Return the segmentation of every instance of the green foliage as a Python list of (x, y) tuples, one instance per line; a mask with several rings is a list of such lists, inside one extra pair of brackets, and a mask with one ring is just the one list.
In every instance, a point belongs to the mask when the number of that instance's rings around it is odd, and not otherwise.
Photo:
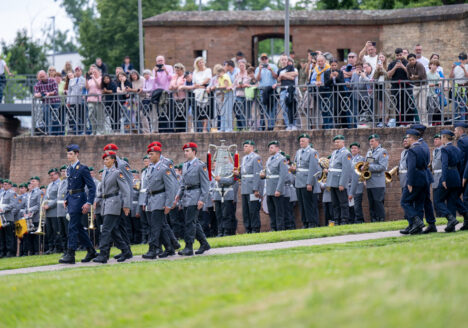
[[(68, 30), (63, 31), (57, 30), (55, 32), (55, 53), (62, 53), (77, 52), (78, 48), (73, 39), (69, 39)], [(54, 37), (52, 28), (50, 26), (44, 30), (45, 34), (46, 34), (46, 38), (44, 46), (48, 51), (52, 52), (54, 45), (53, 43)]]
[(14, 40), (10, 45), (2, 41), (1, 45), (2, 51), (8, 58), (7, 62), (11, 71), (17, 74), (35, 74), (40, 70), (47, 66), (47, 61), (45, 52), (43, 46), (36, 41), (32, 40), (27, 34), (26, 30), (18, 30)]
[(31, 97), (32, 93), (32, 86), (27, 84), (28, 80), (26, 76), (16, 75), (8, 77), (5, 89), (3, 90), (4, 98), (4, 103), (13, 103), (17, 100), (23, 100), (29, 97)]

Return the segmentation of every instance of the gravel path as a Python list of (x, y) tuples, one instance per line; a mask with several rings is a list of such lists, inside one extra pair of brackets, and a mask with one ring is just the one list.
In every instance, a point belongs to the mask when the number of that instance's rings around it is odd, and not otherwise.
[[(383, 232), (378, 232), (327, 237), (302, 240), (298, 240), (272, 243), (252, 245), (243, 246), (227, 247), (212, 249), (202, 255), (198, 255), (195, 257), (203, 256), (222, 255), (248, 252), (267, 251), (290, 248), (343, 243), (370, 240), (393, 237), (401, 237), (402, 235), (397, 231), (387, 231)], [(78, 262), (74, 265), (58, 264), (52, 265), (14, 269), (0, 271), (0, 276), (41, 272), (57, 271), (68, 268), (72, 268), (96, 266), (103, 266), (95, 262), (85, 263)], [(113, 259), (109, 260), (108, 265), (122, 264), (134, 262), (153, 261), (156, 260), (145, 260), (139, 255), (123, 263), (119, 263)], [(163, 260), (178, 260), (188, 258), (176, 255)], [(442, 232), (445, 226), (438, 226), (439, 232)], [(81, 258), (76, 260), (81, 260)]]

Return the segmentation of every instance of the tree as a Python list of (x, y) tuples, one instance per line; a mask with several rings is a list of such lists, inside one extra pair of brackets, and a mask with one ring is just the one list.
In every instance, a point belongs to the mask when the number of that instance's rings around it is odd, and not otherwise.
[(27, 35), (27, 31), (25, 29), (17, 32), (16, 36), (13, 42), (9, 45), (2, 41), (1, 47), (3, 52), (8, 59), (9, 67), (18, 74), (35, 74), (40, 70), (44, 69), (48, 65), (44, 48), (39, 42), (33, 40)]
[(55, 53), (62, 53), (77, 52), (78, 48), (73, 39), (68, 39), (68, 34), (69, 30), (62, 31), (58, 30), (55, 31), (55, 37), (50, 26), (42, 31), (46, 34), (44, 45), (47, 51), (52, 52), (54, 47), (54, 40), (55, 42)]

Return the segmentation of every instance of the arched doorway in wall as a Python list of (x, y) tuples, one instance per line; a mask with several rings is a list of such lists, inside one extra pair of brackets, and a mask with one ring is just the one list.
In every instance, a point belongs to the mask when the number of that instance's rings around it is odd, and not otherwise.
[[(257, 66), (259, 61), (260, 54), (264, 52), (269, 54), (270, 61), (276, 63), (278, 58), (284, 51), (284, 33), (265, 33), (265, 34), (252, 35), (252, 65)], [(289, 49), (292, 50), (293, 48), (293, 42), (292, 35), (290, 35)]]

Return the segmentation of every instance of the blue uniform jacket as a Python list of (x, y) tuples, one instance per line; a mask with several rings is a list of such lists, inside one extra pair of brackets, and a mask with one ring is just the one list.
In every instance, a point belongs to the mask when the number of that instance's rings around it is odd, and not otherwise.
[(462, 177), (464, 178), (468, 177), (467, 162), (468, 164), (468, 137), (465, 133), (458, 139), (457, 143), (457, 147), (461, 150), (462, 154), (462, 166), (460, 170), (460, 175), (464, 176)]
[(428, 163), (427, 157), (423, 148), (419, 142), (414, 143), (408, 151), (407, 158), (407, 185), (415, 187), (421, 187), (428, 186), (430, 183), (428, 172)]
[(444, 147), (441, 148), (442, 170), (442, 175), (439, 184), (439, 188), (442, 184), (442, 182), (446, 182), (447, 188), (460, 187), (462, 186), (460, 177), (459, 170), (463, 163), (463, 155), (462, 151), (451, 143), (447, 143)]
[[(81, 213), (83, 204), (87, 203), (93, 204), (96, 192), (96, 187), (94, 182), (90, 174), (89, 168), (85, 165), (78, 162), (74, 169), (71, 165), (67, 168), (67, 193), (65, 198), (67, 205), (68, 213)], [(82, 188), (83, 190), (82, 192), (70, 194), (70, 190), (77, 190)], [(86, 194), (84, 190), (86, 185), (89, 191), (88, 196)]]
[[(419, 142), (424, 151), (424, 153), (427, 159), (427, 162), (430, 163), (431, 159), (431, 154), (430, 149), (428, 145), (425, 141), (425, 140), (421, 138), (420, 137)], [(433, 176), (430, 170), (427, 170), (427, 172), (430, 183), (434, 182)]]

